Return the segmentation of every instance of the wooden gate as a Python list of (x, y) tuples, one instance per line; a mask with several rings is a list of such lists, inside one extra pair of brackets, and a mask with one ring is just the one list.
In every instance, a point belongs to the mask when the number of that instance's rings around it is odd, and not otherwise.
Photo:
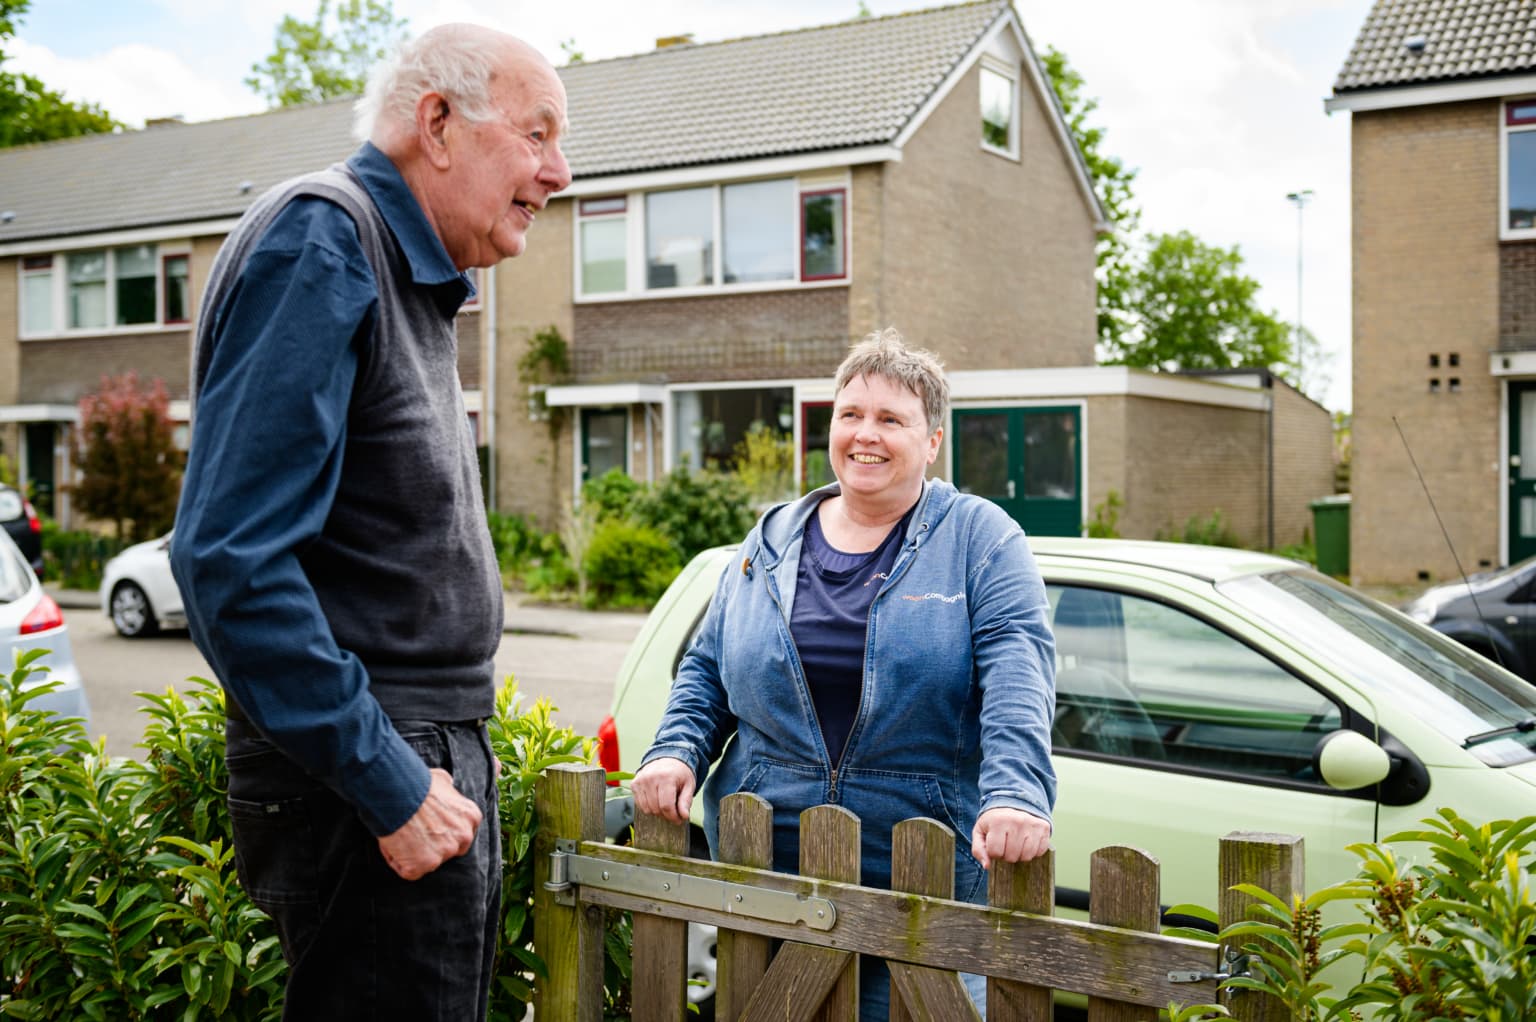
[[(633, 848), (602, 843), (603, 771), (598, 767), (560, 765), (540, 777), (535, 868), (535, 949), (549, 970), (536, 984), (535, 1015), (541, 1022), (595, 1022), (602, 1017), (603, 907), (633, 912), (633, 1018), (642, 1022), (686, 1020), (686, 928), (689, 920), (718, 926), (716, 1015), (731, 1020), (857, 1020), (858, 954), (882, 956), (892, 972), (892, 1019), (977, 1020), (957, 971), (987, 975), (987, 1019), (1050, 1022), (1053, 989), (1089, 995), (1089, 1022), (1141, 1022), (1169, 1004), (1216, 1003), (1221, 954), (1212, 944), (1161, 935), (1157, 861), (1123, 845), (1098, 850), (1091, 861), (1090, 923), (1052, 918), (1054, 887), (1052, 854), (1026, 864), (993, 864), (987, 906), (953, 901), (954, 834), (929, 818), (902, 821), (893, 833), (893, 891), (859, 887), (859, 820), (841, 806), (817, 806), (802, 814), (800, 876), (771, 872), (772, 810), (757, 795), (732, 795), (721, 804), (719, 863), (687, 858), (688, 826), (640, 815)], [(1232, 835), (1222, 840), (1219, 912), (1223, 925), (1242, 918), (1249, 900), (1227, 889), (1241, 881), (1254, 883), (1286, 899), (1302, 890), (1301, 840), (1285, 835)], [(1244, 993), (1227, 1004), (1236, 1018), (1250, 1022), (1283, 1019), (1280, 1004)]]

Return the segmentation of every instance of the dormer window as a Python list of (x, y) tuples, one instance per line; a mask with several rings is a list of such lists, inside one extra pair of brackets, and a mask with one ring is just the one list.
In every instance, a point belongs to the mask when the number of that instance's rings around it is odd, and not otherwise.
[(1016, 72), (1006, 69), (997, 61), (986, 61), (980, 68), (981, 145), (983, 149), (1002, 155), (1016, 158), (1018, 154), (1017, 85)]
[(1501, 236), (1510, 239), (1536, 238), (1536, 99), (1507, 102), (1504, 106), (1502, 181), (1503, 204)]

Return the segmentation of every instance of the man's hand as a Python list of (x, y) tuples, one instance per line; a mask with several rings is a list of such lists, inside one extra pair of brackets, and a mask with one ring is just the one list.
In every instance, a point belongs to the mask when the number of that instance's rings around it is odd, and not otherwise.
[(1019, 862), (1032, 860), (1050, 849), (1051, 826), (1047, 821), (1018, 809), (998, 807), (982, 813), (973, 829), (971, 853), (984, 869), (989, 869), (992, 861)]
[(378, 839), (383, 858), (399, 876), (408, 881), (420, 879), (450, 859), (462, 855), (470, 849), (483, 816), (478, 806), (458, 792), (450, 774), (441, 768), (432, 768), (430, 787), (426, 798), (412, 817), (397, 831)]
[(684, 762), (675, 758), (662, 757), (649, 762), (637, 772), (631, 781), (630, 787), (638, 810), (653, 815), (659, 815), (671, 822), (683, 822), (689, 819), (696, 780), (692, 769)]

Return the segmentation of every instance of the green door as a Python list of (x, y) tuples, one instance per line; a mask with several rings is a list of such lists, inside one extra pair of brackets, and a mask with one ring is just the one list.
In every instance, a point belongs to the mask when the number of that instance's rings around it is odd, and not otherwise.
[(1076, 407), (1030, 407), (998, 409), (956, 410), (953, 414), (954, 481), (961, 491), (986, 497), (997, 503), (1030, 534), (1074, 536), (1082, 534), (1080, 409)]
[(1536, 554), (1536, 383), (1522, 382), (1509, 384), (1509, 541), (1508, 564)]

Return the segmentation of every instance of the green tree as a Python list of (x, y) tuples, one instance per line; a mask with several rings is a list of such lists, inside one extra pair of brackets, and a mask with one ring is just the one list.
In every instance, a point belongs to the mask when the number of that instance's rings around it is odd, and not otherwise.
[(274, 38), (274, 50), (264, 60), (253, 65), (245, 83), (274, 108), (295, 106), (362, 93), (370, 67), (406, 36), (406, 19), (396, 17), (388, 0), (327, 0), (321, 0), (312, 23), (287, 15), (278, 25)]
[(1135, 263), (1131, 240), (1139, 225), (1141, 212), (1135, 202), (1132, 187), (1137, 171), (1104, 151), (1104, 128), (1090, 125), (1089, 116), (1098, 108), (1098, 100), (1084, 94), (1085, 81), (1060, 50), (1047, 46), (1040, 57), (1067, 123), (1083, 157), (1095, 191), (1112, 224), (1112, 230), (1101, 235), (1096, 245), (1097, 305), (1097, 329), (1101, 346), (1122, 342), (1134, 326), (1134, 316), (1128, 305)]
[(7, 71), (2, 67), (8, 58), (3, 49), (4, 42), (13, 37), (22, 17), (30, 5), (30, 0), (0, 0), (0, 148), (34, 143), (94, 133), (109, 132), (122, 126), (97, 105), (71, 102), (32, 75)]
[(1284, 370), (1291, 361), (1292, 351), (1289, 325), (1256, 306), (1258, 282), (1242, 273), (1242, 258), (1237, 248), (1209, 247), (1188, 231), (1148, 236), (1145, 256), (1129, 278), (1126, 306), (1135, 322), (1134, 329), (1106, 344), (1105, 362), (1162, 370), (1267, 367)]
[(159, 378), (142, 386), (136, 372), (103, 378), (99, 390), (80, 399), (80, 425), (74, 459), (82, 480), (71, 488), (78, 508), (89, 516), (114, 523), (118, 540), (145, 541), (168, 529), (173, 521), (180, 485), (182, 458), (174, 443), (167, 390)]

